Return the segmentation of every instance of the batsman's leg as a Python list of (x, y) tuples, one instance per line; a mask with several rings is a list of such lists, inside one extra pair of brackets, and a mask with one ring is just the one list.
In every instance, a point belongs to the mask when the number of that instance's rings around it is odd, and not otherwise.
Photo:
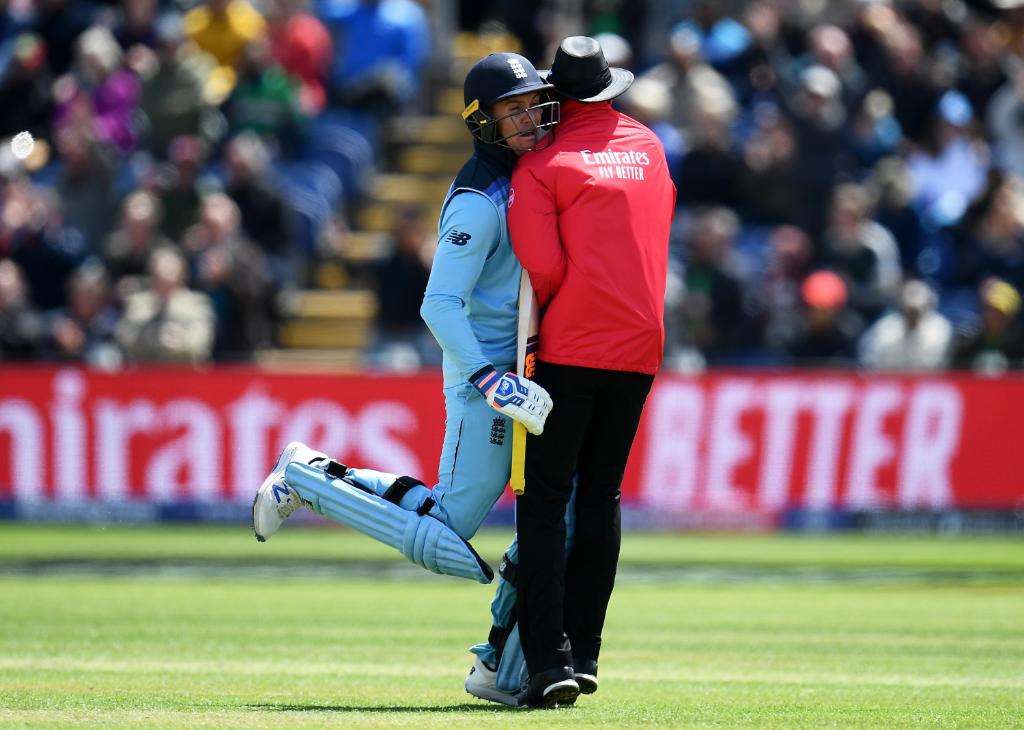
[(475, 388), (467, 383), (445, 390), (447, 416), (445, 441), (439, 464), (439, 481), (432, 494), (447, 517), (447, 522), (463, 539), (471, 539), (504, 491), (508, 483), (511, 463), (512, 421), (491, 407)]
[(286, 481), (314, 511), (397, 549), (411, 561), (433, 572), (467, 578), (488, 584), (493, 578), (493, 571), (458, 534), (431, 513), (436, 506), (429, 498), (418, 511), (403, 508), (398, 504), (409, 491), (426, 488), (420, 483), (408, 477), (400, 477), (384, 495), (380, 496), (361, 486), (348, 476), (337, 478), (310, 466), (294, 463), (286, 468)]
[(313, 510), (396, 548), (413, 562), (435, 572), (468, 578), (488, 584), (494, 573), (466, 541), (473, 535), (502, 492), (509, 477), (511, 428), (507, 418), (493, 410), (471, 385), (445, 389), (447, 423), (438, 484), (432, 491), (416, 479), (367, 469), (346, 468), (343, 473), (332, 474), (296, 463), (285, 471), (286, 481)]
[(297, 493), (286, 484), (284, 476), (286, 467), (293, 462), (322, 467), (330, 461), (326, 455), (314, 450), (299, 442), (291, 442), (283, 449), (270, 473), (260, 486), (254, 498), (252, 509), (252, 526), (257, 540), (263, 542), (270, 538), (280, 527), (284, 520), (305, 504)]
[[(503, 557), (498, 571), (499, 577), (495, 595), (491, 605), (492, 626), (487, 641), (471, 647), (470, 651), (477, 656), (477, 664), (482, 664), (491, 671), (493, 688), (485, 687), (481, 690), (479, 676), (474, 680), (474, 673), (481, 674), (475, 664), (467, 679), (466, 688), (469, 693), (481, 698), (511, 704), (504, 699), (518, 693), (529, 676), (519, 637), (519, 631), (516, 619), (516, 575), (518, 564), (518, 541), (515, 537)], [(575, 526), (575, 489), (566, 512), (567, 551), (571, 548)], [(586, 683), (590, 693), (596, 690), (596, 676), (592, 684)], [(580, 683), (582, 692), (584, 684)]]
[(525, 673), (525, 661), (519, 643), (515, 614), (516, 595), (515, 574), (518, 558), (518, 546), (514, 538), (499, 566), (498, 586), (491, 604), (492, 625), (487, 642), (473, 646), (470, 651), (477, 656), (465, 682), (465, 688), (468, 693), (481, 699), (514, 706), (519, 704), (515, 696), (529, 675)]

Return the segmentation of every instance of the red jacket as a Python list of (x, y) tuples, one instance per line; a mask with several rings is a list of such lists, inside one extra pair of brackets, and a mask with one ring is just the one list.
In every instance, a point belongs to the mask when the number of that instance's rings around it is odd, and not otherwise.
[(667, 272), (669, 234), (676, 193), (668, 171), (662, 145), (649, 129), (605, 103), (561, 102), (561, 123), (555, 128), (552, 146), (522, 155), (513, 173), (508, 215), (512, 244), (518, 259), (529, 273), (543, 311), (538, 358), (551, 363), (654, 374), (661, 366), (664, 343), (664, 300)]

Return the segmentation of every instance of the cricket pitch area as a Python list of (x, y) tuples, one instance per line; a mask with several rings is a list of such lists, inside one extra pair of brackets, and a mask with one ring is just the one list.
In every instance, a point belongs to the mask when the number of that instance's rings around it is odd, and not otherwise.
[[(493, 588), (422, 572), (396, 554), (351, 531), (313, 527), (287, 529), (262, 546), (245, 527), (57, 527), (0, 523), (0, 728), (109, 728), (517, 727), (870, 728), (1024, 728), (1024, 540), (1018, 537), (715, 535), (625, 533), (619, 580), (609, 609), (598, 692), (557, 711), (514, 711), (465, 694), (462, 683), (472, 662), (468, 647), (486, 638)], [(473, 542), (496, 565), (512, 531), (490, 529)]]

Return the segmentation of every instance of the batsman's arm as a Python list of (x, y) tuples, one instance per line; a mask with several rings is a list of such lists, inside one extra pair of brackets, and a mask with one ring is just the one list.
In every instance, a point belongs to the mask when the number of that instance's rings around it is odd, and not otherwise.
[(484, 355), (469, 322), (466, 305), (476, 285), (491, 247), (499, 240), (501, 223), (496, 210), (491, 202), (479, 193), (467, 191), (459, 194), (450, 200), (442, 214), (438, 243), (420, 313), (423, 319), (448, 358), (458, 367), (459, 371), (466, 380), (491, 363)]

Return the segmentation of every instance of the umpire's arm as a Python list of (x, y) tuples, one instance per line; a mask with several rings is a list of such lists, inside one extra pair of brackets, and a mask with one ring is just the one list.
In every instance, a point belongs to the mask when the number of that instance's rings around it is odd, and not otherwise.
[(521, 162), (514, 171), (512, 179), (513, 199), (508, 208), (508, 221), (512, 245), (516, 255), (522, 266), (529, 272), (531, 282), (541, 307), (545, 307), (561, 285), (566, 273), (567, 261), (560, 239), (556, 206), (554, 194), (543, 180), (538, 177), (535, 170)]

